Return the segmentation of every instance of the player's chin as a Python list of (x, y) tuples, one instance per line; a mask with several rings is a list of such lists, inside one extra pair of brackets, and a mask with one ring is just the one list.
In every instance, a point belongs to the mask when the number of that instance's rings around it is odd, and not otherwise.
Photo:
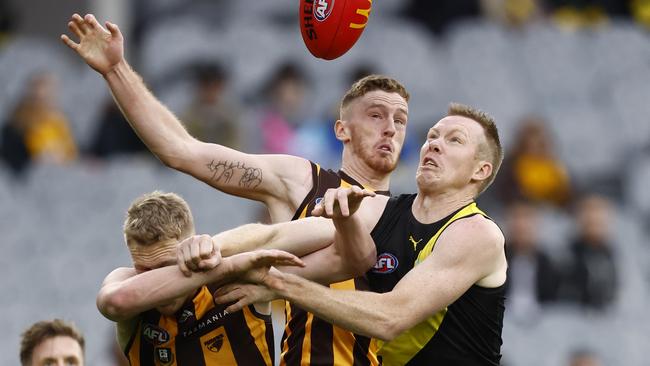
[(389, 173), (393, 171), (397, 166), (397, 159), (392, 156), (384, 156), (382, 157), (378, 157), (372, 160), (371, 167), (375, 170), (381, 172)]

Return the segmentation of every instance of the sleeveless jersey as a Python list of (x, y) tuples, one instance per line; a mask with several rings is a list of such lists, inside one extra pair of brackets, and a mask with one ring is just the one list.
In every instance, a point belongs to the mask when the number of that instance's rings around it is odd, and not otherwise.
[[(389, 342), (379, 342), (378, 356), (384, 365), (460, 365), (464, 366), (483, 365), (499, 365), (504, 308), (504, 285), (496, 288), (486, 288), (474, 285), (458, 299), (447, 307)], [(371, 233), (377, 249), (378, 260), (374, 268), (367, 273), (371, 290), (382, 293), (391, 291), (401, 278), (416, 265), (424, 261), (432, 252), (439, 236), (450, 224), (458, 220), (478, 214), (487, 217), (473, 202), (439, 221), (431, 224), (423, 224), (417, 221), (412, 213), (412, 205), (416, 195), (410, 194), (391, 198), (377, 224)]]
[(171, 316), (165, 316), (154, 309), (141, 314), (139, 322), (125, 349), (126, 356), (131, 366), (169, 366), (250, 365), (272, 366), (274, 357), (272, 324), (270, 315), (259, 314), (252, 305), (234, 313), (225, 312), (226, 305), (216, 305), (212, 294), (217, 289), (210, 286), (202, 286), (192, 300), (186, 302), (178, 312)]
[[(287, 320), (282, 342), (281, 366), (314, 365), (379, 365), (376, 356), (376, 344), (367, 337), (354, 334), (320, 319), (298, 307), (287, 302), (285, 311)], [(313, 188), (307, 195), (294, 215), (293, 220), (311, 216), (311, 212), (316, 204), (329, 188), (348, 187), (354, 185), (365, 188), (342, 171), (323, 170), (319, 165), (312, 163), (312, 172)], [(330, 285), (334, 289), (368, 289), (366, 278), (358, 278)], [(378, 194), (390, 194), (386, 191), (377, 191)]]

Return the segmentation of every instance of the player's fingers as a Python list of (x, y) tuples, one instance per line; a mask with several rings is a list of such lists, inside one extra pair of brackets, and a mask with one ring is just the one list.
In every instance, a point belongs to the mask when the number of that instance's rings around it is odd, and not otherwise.
[[(194, 271), (199, 270), (195, 262), (194, 264), (193, 258), (191, 254), (191, 245), (185, 245), (182, 247), (183, 257), (183, 261), (189, 270)], [(192, 243), (188, 243), (186, 244), (190, 244)]]
[(323, 215), (324, 211), (322, 203), (322, 200), (315, 205), (315, 206), (313, 210), (312, 211), (312, 216), (314, 216), (319, 217)]
[(105, 30), (99, 23), (93, 14), (86, 14), (84, 18), (85, 22), (89, 25), (89, 28), (95, 31), (99, 31), (104, 32)]
[(272, 259), (272, 264), (280, 266), (284, 265), (289, 266), (299, 266), (304, 267), (304, 263), (301, 259), (294, 255), (290, 253), (283, 251), (279, 250), (275, 250), (271, 253)]
[(243, 299), (227, 307), (225, 311), (226, 311), (229, 313), (234, 313), (241, 310), (246, 306), (246, 302), (243, 301)]
[(220, 288), (214, 293), (215, 297), (215, 301), (220, 304), (226, 303), (239, 300), (242, 296), (241, 293), (240, 284), (233, 284), (227, 285)]
[(207, 259), (218, 253), (218, 251), (213, 242), (212, 238), (208, 237), (208, 238), (200, 241), (199, 252), (199, 256), (203, 259)]
[(191, 257), (191, 261), (197, 265), (201, 260), (200, 253), (200, 249), (201, 241), (204, 239), (201, 237), (194, 237), (189, 249), (190, 255)]
[(89, 31), (89, 27), (87, 23), (85, 21), (80, 15), (75, 13), (72, 17), (72, 20), (75, 22), (81, 33), (83, 35), (87, 34)]
[(238, 282), (232, 282), (234, 283), (229, 283), (224, 285), (220, 287), (214, 292), (214, 296), (222, 296), (233, 291), (238, 288), (239, 288), (243, 285), (242, 284)]
[(117, 38), (121, 38), (122, 36), (118, 26), (116, 24), (106, 21), (108, 22), (105, 22), (106, 27), (113, 37)]
[(206, 259), (202, 259), (197, 265), (198, 268), (203, 271), (209, 270), (214, 268), (218, 266), (221, 262), (221, 257), (214, 257)]
[(67, 25), (71, 32), (79, 38), (81, 38), (82, 34), (81, 31), (77, 25), (76, 22), (72, 21), (69, 21)]
[(76, 51), (80, 46), (69, 38), (67, 35), (63, 34), (62, 34), (60, 38), (63, 42), (65, 44), (72, 49)]
[(184, 275), (188, 277), (191, 276), (192, 272), (193, 271), (189, 270), (185, 263), (183, 253), (180, 247), (178, 251), (177, 249), (177, 261), (179, 268)]
[(334, 213), (334, 209), (335, 199), (336, 190), (330, 189), (328, 189), (325, 194), (322, 202), (323, 208), (325, 212), (326, 217), (332, 217)]
[(362, 193), (364, 197), (373, 197), (377, 194), (375, 192), (370, 190), (364, 189), (363, 189)]
[(347, 217), (349, 216), (348, 193), (352, 191), (346, 190), (338, 190), (337, 193), (337, 201), (339, 210), (342, 216)]

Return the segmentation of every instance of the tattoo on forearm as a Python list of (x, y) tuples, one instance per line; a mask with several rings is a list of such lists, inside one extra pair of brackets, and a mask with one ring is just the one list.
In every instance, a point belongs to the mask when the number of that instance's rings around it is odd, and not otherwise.
[(211, 179), (217, 182), (229, 183), (233, 177), (237, 173), (241, 174), (238, 184), (240, 187), (251, 188), (256, 188), (262, 181), (262, 173), (261, 169), (257, 168), (246, 167), (244, 163), (238, 162), (220, 161), (216, 162), (213, 160), (206, 165), (209, 171), (213, 173)]

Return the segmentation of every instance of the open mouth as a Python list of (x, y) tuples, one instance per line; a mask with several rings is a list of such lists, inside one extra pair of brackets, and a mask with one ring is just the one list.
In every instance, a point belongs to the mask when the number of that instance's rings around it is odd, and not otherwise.
[(392, 152), (393, 150), (390, 144), (383, 144), (379, 145), (378, 149), (382, 151), (388, 152)]
[(439, 166), (433, 159), (429, 157), (425, 157), (422, 164), (424, 166), (440, 167)]

